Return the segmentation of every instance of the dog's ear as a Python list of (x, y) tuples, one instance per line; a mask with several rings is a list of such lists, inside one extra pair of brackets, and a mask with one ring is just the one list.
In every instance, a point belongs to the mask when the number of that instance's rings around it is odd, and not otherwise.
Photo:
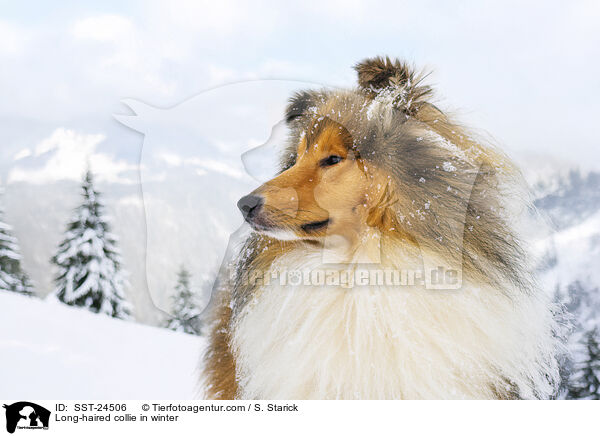
[(288, 124), (308, 111), (309, 108), (314, 106), (316, 101), (316, 96), (314, 92), (308, 91), (301, 91), (295, 93), (290, 99), (285, 111), (285, 119)]
[(393, 61), (388, 57), (376, 57), (363, 60), (354, 67), (358, 74), (358, 82), (361, 87), (365, 89), (378, 90), (392, 86), (406, 86), (415, 75), (414, 71), (405, 63), (398, 60)]
[(432, 89), (428, 86), (421, 84), (424, 76), (417, 72), (406, 63), (399, 60), (392, 60), (388, 57), (376, 57), (363, 60), (354, 67), (358, 74), (358, 82), (361, 89), (368, 95), (373, 98), (384, 90), (389, 90), (391, 95), (393, 96), (392, 103), (396, 108), (408, 112), (413, 112), (418, 109), (419, 105), (432, 93)]

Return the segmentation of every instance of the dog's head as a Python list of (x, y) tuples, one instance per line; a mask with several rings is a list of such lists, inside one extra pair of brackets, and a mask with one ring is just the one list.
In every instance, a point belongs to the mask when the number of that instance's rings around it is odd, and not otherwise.
[(373, 167), (370, 171), (355, 146), (356, 140), (344, 125), (327, 116), (314, 114), (307, 121), (289, 155), (289, 160), (280, 174), (240, 200), (238, 205), (245, 219), (255, 230), (280, 239), (318, 239), (328, 235), (338, 234), (350, 238), (366, 223), (368, 213), (382, 190), (382, 181), (377, 185), (377, 173)]
[(348, 90), (301, 91), (292, 98), (286, 112), (286, 119), (291, 131), (289, 144), (284, 154), (280, 173), (239, 201), (238, 205), (246, 220), (256, 231), (281, 240), (318, 240), (336, 234), (356, 243), (364, 230), (370, 227), (418, 245), (423, 249), (461, 261), (463, 241), (474, 250), (472, 264), (495, 250), (510, 251), (511, 247), (489, 247), (491, 241), (503, 241), (508, 230), (503, 217), (498, 190), (500, 180), (508, 181), (515, 172), (510, 162), (492, 148), (481, 144), (429, 102), (431, 88), (422, 84), (422, 78), (404, 63), (376, 57), (357, 64), (359, 87)]
[[(395, 201), (390, 172), (380, 160), (396, 160), (400, 151), (394, 144), (400, 133), (404, 142), (414, 142), (418, 131), (408, 133), (410, 129), (398, 130), (422, 104), (431, 89), (420, 85), (420, 78), (403, 63), (375, 57), (357, 65), (359, 88), (352, 90), (303, 91), (293, 96), (285, 114), (287, 122), (291, 130), (290, 142), (282, 160), (282, 170), (277, 176), (241, 199), (237, 204), (245, 219), (256, 231), (283, 240), (317, 240), (327, 236), (338, 235), (352, 240), (368, 226), (379, 226), (381, 230), (398, 229), (395, 214), (388, 209)], [(395, 156), (384, 156), (391, 153)]]

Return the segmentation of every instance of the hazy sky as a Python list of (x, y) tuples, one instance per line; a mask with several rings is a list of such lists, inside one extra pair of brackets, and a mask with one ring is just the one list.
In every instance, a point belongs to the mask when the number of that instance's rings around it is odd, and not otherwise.
[(128, 111), (118, 101), (131, 97), (159, 107), (170, 107), (210, 87), (242, 80), (261, 78), (295, 79), (332, 85), (351, 85), (356, 81), (351, 66), (364, 57), (379, 54), (403, 57), (418, 66), (433, 70), (429, 81), (437, 87), (440, 106), (453, 109), (470, 124), (485, 130), (516, 156), (551, 157), (558, 163), (572, 162), (595, 167), (600, 160), (600, 148), (593, 128), (600, 113), (598, 98), (600, 87), (600, 4), (596, 1), (469, 1), (459, 2), (307, 1), (285, 4), (281, 2), (176, 1), (149, 1), (59, 2), (0, 1), (0, 142), (0, 174), (4, 181), (11, 167), (28, 164), (26, 158), (61, 149), (63, 158), (53, 170), (56, 177), (68, 166), (90, 154), (115, 177), (135, 162), (141, 138), (116, 122), (111, 115)]

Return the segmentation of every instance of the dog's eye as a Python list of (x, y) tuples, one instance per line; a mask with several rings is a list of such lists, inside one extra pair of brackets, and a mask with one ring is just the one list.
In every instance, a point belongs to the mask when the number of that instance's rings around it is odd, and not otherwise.
[(322, 167), (326, 167), (334, 165), (342, 161), (344, 159), (340, 156), (336, 155), (331, 155), (326, 158), (322, 159), (318, 164)]

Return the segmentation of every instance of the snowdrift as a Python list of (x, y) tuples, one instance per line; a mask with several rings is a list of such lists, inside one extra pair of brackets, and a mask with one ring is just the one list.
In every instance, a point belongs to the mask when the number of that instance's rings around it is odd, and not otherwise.
[(1, 291), (0, 296), (0, 397), (7, 399), (101, 400), (148, 399), (192, 399), (201, 397), (198, 387), (200, 356), (204, 347), (204, 338), (115, 319), (64, 305), (56, 301), (46, 301)]

